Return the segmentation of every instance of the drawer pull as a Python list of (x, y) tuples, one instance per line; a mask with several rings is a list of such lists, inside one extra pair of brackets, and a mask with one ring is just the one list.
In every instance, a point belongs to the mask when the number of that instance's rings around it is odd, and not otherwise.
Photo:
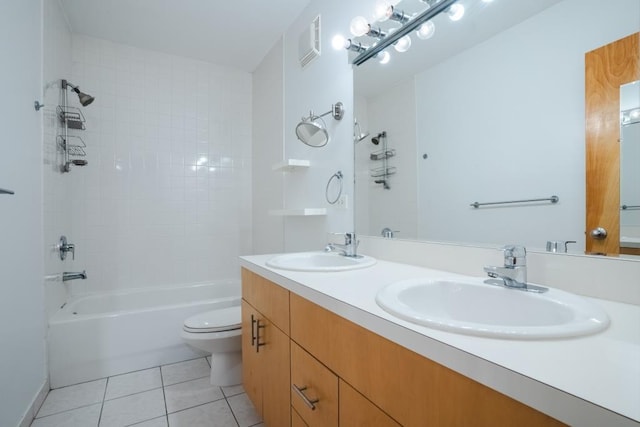
[(251, 346), (254, 346), (256, 341), (256, 337), (254, 327), (256, 321), (253, 314), (251, 316)]
[(310, 400), (304, 393), (305, 390), (307, 390), (307, 387), (298, 387), (297, 385), (293, 384), (292, 385), (292, 389), (303, 401), (311, 410), (315, 410), (316, 408), (315, 404), (319, 402), (319, 399)]
[(264, 329), (266, 325), (262, 325), (261, 326), (259, 318), (256, 322), (257, 327), (256, 328), (256, 352), (259, 353), (259, 348), (266, 345), (266, 343), (261, 343), (260, 340), (260, 329)]

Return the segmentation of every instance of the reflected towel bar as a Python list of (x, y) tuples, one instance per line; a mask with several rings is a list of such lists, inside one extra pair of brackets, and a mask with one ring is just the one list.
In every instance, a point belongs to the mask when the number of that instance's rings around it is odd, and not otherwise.
[(541, 202), (548, 201), (554, 204), (559, 202), (559, 197), (555, 195), (548, 198), (531, 199), (521, 200), (509, 201), (493, 202), (489, 202), (483, 203), (475, 202), (469, 205), (475, 208), (479, 208), (481, 206), (494, 205), (511, 204), (520, 203)]
[(8, 194), (12, 195), (15, 194), (14, 191), (9, 190), (1, 188), (0, 189), (0, 194)]
[(621, 208), (621, 210), (638, 210), (640, 209), (640, 205), (622, 205)]

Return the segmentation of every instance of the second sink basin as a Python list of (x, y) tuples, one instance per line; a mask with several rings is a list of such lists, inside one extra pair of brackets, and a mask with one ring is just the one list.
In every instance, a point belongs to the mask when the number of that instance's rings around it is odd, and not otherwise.
[(591, 334), (607, 328), (609, 319), (605, 311), (594, 303), (577, 295), (554, 289), (542, 294), (533, 293), (484, 283), (482, 279), (469, 278), (469, 280), (445, 279), (438, 280), (416, 279), (397, 282), (385, 287), (377, 294), (376, 301), (384, 310), (395, 316), (414, 323), (458, 333), (502, 338), (531, 339), (570, 337)]
[(347, 257), (334, 252), (301, 252), (278, 255), (268, 260), (265, 264), (269, 267), (280, 269), (296, 271), (321, 272), (337, 272), (370, 267), (376, 263), (375, 259), (367, 256), (361, 255), (357, 257)]

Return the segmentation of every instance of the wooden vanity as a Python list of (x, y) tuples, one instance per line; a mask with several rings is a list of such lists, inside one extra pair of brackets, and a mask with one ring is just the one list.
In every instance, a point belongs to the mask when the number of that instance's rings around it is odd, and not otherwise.
[(299, 426), (322, 427), (347, 426), (555, 426), (564, 424), (530, 407), (386, 339), (310, 301), (243, 267), (242, 272), (243, 383), (247, 393), (268, 427)]

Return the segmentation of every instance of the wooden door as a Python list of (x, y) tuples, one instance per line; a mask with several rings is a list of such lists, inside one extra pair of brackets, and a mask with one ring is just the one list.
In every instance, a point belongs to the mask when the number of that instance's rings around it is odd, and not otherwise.
[[(611, 255), (620, 254), (620, 175), (620, 121), (620, 86), (627, 83), (640, 79), (640, 32), (629, 36), (587, 53), (585, 59), (586, 147), (586, 252)], [(599, 239), (592, 237), (591, 232), (600, 227), (606, 230), (606, 237)]]

